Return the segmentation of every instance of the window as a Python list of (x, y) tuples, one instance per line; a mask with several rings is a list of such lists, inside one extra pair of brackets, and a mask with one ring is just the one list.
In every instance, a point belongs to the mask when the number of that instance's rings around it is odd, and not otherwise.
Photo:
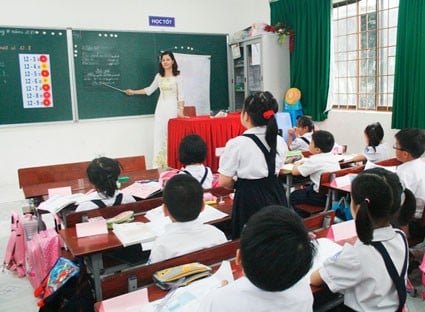
[(333, 16), (332, 27), (334, 47), (333, 55), (334, 63), (334, 88), (333, 107), (342, 109), (365, 110), (390, 111), (392, 107), (396, 44), (398, 6), (399, 0), (333, 0)]

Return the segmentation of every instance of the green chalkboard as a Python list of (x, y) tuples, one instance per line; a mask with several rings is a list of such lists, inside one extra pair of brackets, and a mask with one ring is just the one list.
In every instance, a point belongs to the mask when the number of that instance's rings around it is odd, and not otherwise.
[(0, 125), (41, 122), (64, 121), (73, 119), (70, 85), (67, 44), (67, 34), (65, 29), (38, 29), (16, 28), (0, 28)]
[[(105, 84), (120, 89), (138, 89), (149, 85), (158, 71), (159, 58), (161, 51), (168, 50), (178, 53), (198, 54), (211, 55), (210, 101), (212, 111), (229, 107), (228, 90), (227, 63), (227, 40), (226, 35), (140, 32), (97, 31), (73, 30), (73, 45), (75, 77), (79, 119), (84, 119), (147, 114), (153, 114), (158, 96), (158, 89), (152, 96), (142, 96), (130, 97), (121, 92), (105, 86)], [(178, 50), (182, 46), (191, 48), (190, 52)]]

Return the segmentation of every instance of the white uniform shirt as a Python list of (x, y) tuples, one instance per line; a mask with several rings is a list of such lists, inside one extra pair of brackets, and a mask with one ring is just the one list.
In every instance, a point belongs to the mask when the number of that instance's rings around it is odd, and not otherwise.
[(416, 206), (415, 219), (421, 219), (424, 208), (425, 202), (425, 162), (420, 158), (418, 158), (404, 163), (398, 166), (396, 171), (400, 179), (405, 187), (411, 190), (414, 194), (416, 198)]
[(340, 166), (338, 160), (335, 155), (334, 156), (331, 152), (327, 153), (323, 153), (312, 155), (305, 159), (303, 164), (298, 167), (298, 169), (302, 176), (307, 177), (308, 175), (313, 183), (313, 187), (314, 191), (318, 192), (320, 183), (320, 178), (322, 173), (327, 172), (331, 172), (335, 171), (340, 170)]
[[(201, 181), (205, 174), (205, 168), (207, 168), (207, 174), (206, 178), (203, 183), (202, 186), (204, 189), (208, 189), (212, 187), (213, 177), (212, 170), (208, 167), (206, 167), (202, 164), (195, 164), (191, 165), (188, 165), (184, 168), (180, 169), (188, 171), (191, 175), (193, 177), (200, 182), (202, 182)], [(179, 173), (182, 174), (186, 174), (188, 173), (182, 172)]]
[[(322, 278), (332, 292), (339, 292), (344, 294), (344, 304), (357, 311), (395, 311), (399, 304), (399, 300), (395, 286), (387, 270), (383, 259), (381, 255), (373, 246), (364, 244), (359, 240), (353, 245), (346, 244), (340, 252), (325, 261), (322, 268), (319, 271)], [(373, 235), (373, 241), (381, 241), (388, 252), (397, 270), (398, 274), (401, 272), (405, 257), (405, 246), (403, 242), (403, 238), (390, 226), (382, 228), (375, 229)]]
[[(218, 173), (231, 177), (236, 176), (245, 179), (260, 179), (268, 176), (268, 167), (263, 152), (250, 137), (239, 136), (229, 140), (226, 144), (225, 149), (220, 157)], [(277, 174), (284, 163), (288, 149), (283, 137), (277, 136), (277, 143), (276, 168), (275, 173)], [(266, 126), (261, 127), (256, 127), (246, 130), (243, 134), (255, 134), (265, 146), (268, 150), (268, 145), (265, 139)]]
[[(103, 201), (104, 202), (106, 206), (112, 206), (115, 201), (116, 197), (119, 193), (120, 192), (116, 191), (113, 197), (106, 197), (102, 194), (97, 192), (93, 192), (86, 195), (84, 199), (79, 201), (80, 202), (76, 210), (76, 212), (90, 210), (100, 208), (94, 203), (90, 201), (99, 199)], [(123, 194), (121, 204), (129, 203), (131, 202), (135, 202), (135, 200), (132, 196), (127, 194)]]
[(164, 234), (160, 235), (155, 241), (152, 248), (150, 256), (150, 262), (152, 263), (161, 261), (185, 254), (225, 243), (227, 240), (223, 232), (211, 225), (200, 223), (199, 218), (193, 221), (183, 222), (175, 222), (166, 225)]
[(292, 142), (290, 145), (290, 149), (293, 150), (309, 151), (309, 143), (305, 142), (301, 137), (305, 138), (308, 142), (311, 142), (312, 138), (312, 133), (314, 132), (309, 132), (304, 134), (300, 137), (296, 137)]
[(201, 301), (198, 312), (244, 312), (248, 311), (263, 312), (275, 312), (290, 311), (303, 312), (312, 311), (313, 297), (308, 279), (305, 277), (303, 278), (290, 288), (280, 292), (273, 292), (261, 290), (250, 282), (245, 276), (221, 288), (219, 288), (208, 295)]
[(389, 159), (394, 157), (394, 153), (391, 147), (386, 143), (382, 143), (375, 147), (375, 149), (371, 146), (367, 146), (362, 154), (366, 157), (367, 161), (375, 162), (384, 160)]

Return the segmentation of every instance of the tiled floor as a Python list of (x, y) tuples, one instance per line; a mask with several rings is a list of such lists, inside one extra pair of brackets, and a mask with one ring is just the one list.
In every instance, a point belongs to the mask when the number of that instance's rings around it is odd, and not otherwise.
[[(7, 270), (2, 271), (4, 272), (0, 272), (0, 311), (15, 312), (35, 312), (39, 310), (36, 304), (37, 299), (33, 297), (31, 285), (26, 278), (18, 278), (14, 273)], [(10, 215), (11, 211), (21, 212), (21, 207), (25, 205), (25, 201), (20, 201), (18, 202), (6, 203), (0, 204), (0, 259), (3, 259), (5, 250), (10, 232)], [(415, 298), (408, 296), (407, 306), (409, 312), (425, 312), (425, 301), (421, 301), (420, 292), (422, 289), (420, 285), (420, 277), (419, 270), (414, 270), (410, 278), (412, 282), (419, 291), (419, 295)], [(53, 226), (53, 221), (51, 220), (45, 220), (48, 226)]]

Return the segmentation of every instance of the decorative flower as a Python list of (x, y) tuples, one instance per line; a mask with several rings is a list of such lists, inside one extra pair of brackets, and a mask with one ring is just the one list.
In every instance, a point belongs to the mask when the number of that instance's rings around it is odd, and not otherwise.
[(274, 25), (266, 25), (264, 28), (265, 31), (270, 32), (277, 33), (278, 35), (278, 41), (280, 44), (284, 44), (287, 36), (290, 36), (291, 41), (290, 42), (290, 49), (291, 53), (293, 49), (293, 44), (294, 30), (286, 25), (286, 24), (279, 22)]

